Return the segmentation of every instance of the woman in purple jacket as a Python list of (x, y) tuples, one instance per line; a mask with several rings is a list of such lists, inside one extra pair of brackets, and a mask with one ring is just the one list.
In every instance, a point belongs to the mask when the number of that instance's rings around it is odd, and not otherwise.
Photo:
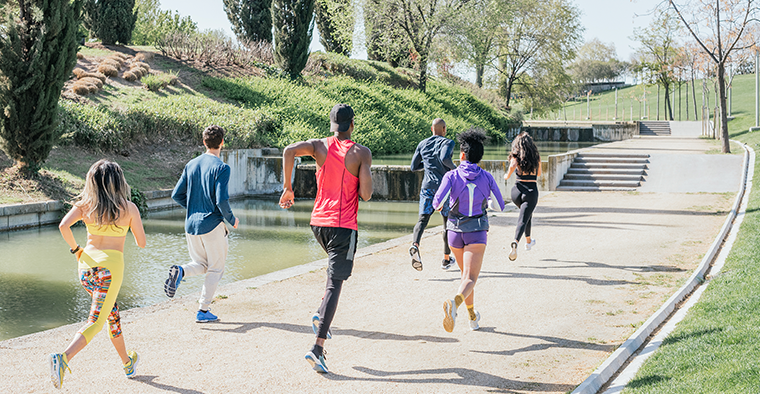
[(502, 211), (506, 207), (497, 184), (491, 174), (477, 166), (483, 155), (484, 150), (483, 146), (486, 136), (481, 129), (472, 128), (458, 136), (461, 164), (454, 170), (446, 173), (434, 198), (433, 204), (439, 211), (448, 198), (450, 209), (447, 223), (448, 241), (462, 273), (458, 294), (454, 298), (444, 302), (445, 316), (443, 322), (444, 329), (448, 332), (453, 332), (458, 306), (464, 302), (468, 310), (471, 330), (479, 329), (480, 314), (474, 310), (473, 298), (475, 285), (481, 268), (487, 240), (488, 223), (487, 210), (489, 196), (493, 193)]

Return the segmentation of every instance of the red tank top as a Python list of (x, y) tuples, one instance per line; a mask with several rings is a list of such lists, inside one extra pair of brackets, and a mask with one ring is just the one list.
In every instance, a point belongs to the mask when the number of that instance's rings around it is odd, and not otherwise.
[(326, 139), (328, 151), (326, 159), (322, 166), (316, 171), (317, 185), (317, 193), (310, 222), (311, 226), (348, 228), (358, 230), (357, 222), (359, 178), (351, 174), (345, 167), (345, 155), (354, 144), (351, 140), (339, 140), (334, 136)]

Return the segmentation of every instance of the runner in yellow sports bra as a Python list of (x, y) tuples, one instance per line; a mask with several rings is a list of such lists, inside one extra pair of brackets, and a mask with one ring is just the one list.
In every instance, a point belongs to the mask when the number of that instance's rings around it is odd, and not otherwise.
[[(64, 353), (55, 353), (50, 355), (51, 378), (56, 388), (61, 388), (65, 370), (71, 371), (68, 365), (69, 361), (90, 342), (108, 321), (111, 340), (120, 357), (127, 377), (135, 377), (135, 367), (140, 358), (135, 351), (127, 352), (121, 330), (118, 306), (116, 300), (123, 280), (124, 270), (123, 248), (127, 233), (131, 228), (136, 243), (140, 248), (145, 248), (146, 238), (138, 208), (128, 200), (130, 189), (118, 164), (105, 160), (101, 160), (92, 165), (86, 176), (85, 188), (72, 208), (61, 221), (59, 228), (64, 239), (69, 244), (71, 253), (77, 257), (80, 280), (84, 288), (93, 297), (88, 322), (80, 329)], [(70, 227), (81, 220), (86, 224), (88, 234), (86, 246), (82, 249), (77, 243)], [(107, 315), (100, 311), (111, 311)]]

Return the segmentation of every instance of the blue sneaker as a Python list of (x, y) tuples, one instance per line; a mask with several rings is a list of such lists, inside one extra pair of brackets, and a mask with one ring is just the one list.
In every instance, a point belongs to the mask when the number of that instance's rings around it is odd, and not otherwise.
[(315, 371), (319, 373), (327, 373), (329, 372), (325, 363), (325, 359), (324, 355), (317, 357), (311, 350), (305, 355), (305, 359), (309, 362), (313, 369)]
[[(315, 335), (318, 335), (319, 326), (321, 317), (317, 311), (313, 316), (312, 319), (312, 328)], [(328, 337), (325, 339), (330, 339), (332, 338), (331, 331), (332, 330), (328, 329), (326, 337)]]
[(196, 318), (196, 322), (199, 323), (214, 322), (219, 320), (217, 316), (214, 315), (209, 311), (204, 312), (199, 310), (197, 313)]
[(166, 294), (169, 298), (173, 298), (179, 285), (182, 280), (184, 276), (184, 271), (182, 267), (177, 265), (172, 265), (169, 270), (169, 278), (165, 282), (164, 290)]

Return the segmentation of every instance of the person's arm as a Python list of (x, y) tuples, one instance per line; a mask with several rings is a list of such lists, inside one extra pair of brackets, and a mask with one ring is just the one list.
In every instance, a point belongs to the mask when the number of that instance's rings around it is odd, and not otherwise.
[(541, 176), (542, 174), (542, 164), (541, 159), (539, 154), (539, 156), (537, 170), (537, 178)]
[(230, 167), (225, 164), (217, 176), (215, 185), (217, 206), (225, 220), (232, 224), (234, 229), (238, 227), (239, 221), (233, 214), (229, 204), (228, 185), (230, 174)]
[(146, 237), (139, 210), (135, 204), (131, 202), (128, 202), (128, 211), (130, 215), (130, 228), (132, 232), (137, 246), (141, 248), (145, 248), (146, 244)]
[(293, 205), (294, 198), (294, 194), (292, 186), (292, 174), (295, 161), (295, 157), (306, 156), (314, 156), (316, 151), (314, 144), (314, 140), (308, 140), (294, 143), (286, 147), (283, 151), (283, 192), (281, 196), (279, 204), (282, 208), (287, 209)]
[(186, 167), (183, 171), (181, 176), (172, 192), (171, 198), (176, 202), (183, 208), (187, 209), (187, 182)]
[(446, 200), (449, 196), (451, 188), (450, 173), (447, 173), (443, 178), (435, 195), (433, 201), (433, 206), (436, 211), (441, 211)]
[(371, 175), (371, 167), (372, 159), (371, 152), (367, 147), (363, 147), (361, 155), (361, 162), (359, 170), (359, 195), (364, 201), (368, 201), (371, 199), (373, 192), (373, 181)]
[[(64, 216), (59, 225), (59, 229), (64, 240), (70, 247), (71, 250), (75, 250), (79, 246), (76, 241), (72, 231), (71, 231), (70, 227), (83, 218), (82, 210), (76, 205)], [(78, 261), (82, 252), (81, 246), (80, 249), (75, 254), (76, 259)]]
[(512, 174), (516, 169), (517, 165), (517, 160), (511, 156), (510, 161), (508, 172), (504, 177), (505, 181), (506, 181), (510, 178)]
[(454, 163), (452, 159), (453, 151), (455, 144), (453, 140), (447, 143), (446, 149), (442, 149), (442, 154), (441, 161), (446, 168), (450, 171), (456, 169), (456, 165)]
[(420, 146), (418, 145), (414, 153), (411, 164), (410, 169), (411, 167), (411, 171), (416, 171), (424, 169), (424, 166), (422, 161), (422, 157), (420, 149)]

